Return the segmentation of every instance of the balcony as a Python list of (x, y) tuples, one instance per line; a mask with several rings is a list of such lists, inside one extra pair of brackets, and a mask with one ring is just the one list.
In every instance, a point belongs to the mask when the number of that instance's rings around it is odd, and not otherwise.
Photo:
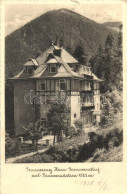
[(82, 65), (81, 64), (79, 71), (80, 75), (81, 74), (91, 75), (92, 74), (91, 71), (90, 67)]
[(81, 111), (84, 110), (94, 109), (95, 107), (94, 103), (81, 103)]
[(79, 90), (81, 92), (86, 92), (89, 91), (87, 92), (93, 91), (93, 89), (92, 85), (90, 81), (81, 81), (83, 80), (80, 81)]
[(100, 115), (101, 114), (101, 110), (94, 110), (93, 113), (93, 115)]
[(90, 88), (81, 88), (80, 87), (79, 92), (84, 92), (82, 93), (88, 92), (92, 92), (94, 91)]
[(90, 102), (90, 103), (85, 102), (81, 102), (81, 104), (83, 107), (94, 106), (94, 103)]

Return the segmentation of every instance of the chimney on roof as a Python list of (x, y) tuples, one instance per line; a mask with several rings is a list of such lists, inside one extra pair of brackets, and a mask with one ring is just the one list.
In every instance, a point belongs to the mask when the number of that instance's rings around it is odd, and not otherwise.
[(62, 49), (63, 45), (63, 39), (61, 39), (59, 43), (59, 45)]
[(54, 45), (59, 46), (58, 36), (56, 36), (56, 39)]

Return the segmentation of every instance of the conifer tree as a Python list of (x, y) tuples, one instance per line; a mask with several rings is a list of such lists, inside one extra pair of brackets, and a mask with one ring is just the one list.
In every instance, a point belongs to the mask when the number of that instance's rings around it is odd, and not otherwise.
[(105, 49), (107, 50), (111, 49), (113, 45), (113, 41), (114, 39), (111, 33), (110, 32), (106, 39), (105, 44)]
[(87, 58), (88, 58), (86, 53), (84, 51), (83, 47), (79, 45), (75, 48), (75, 50), (73, 54), (74, 57), (78, 60), (80, 64), (86, 65), (87, 63)]

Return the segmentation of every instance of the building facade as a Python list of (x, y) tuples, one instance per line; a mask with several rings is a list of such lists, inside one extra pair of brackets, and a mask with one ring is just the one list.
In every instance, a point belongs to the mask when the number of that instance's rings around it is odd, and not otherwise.
[(55, 45), (51, 45), (51, 47), (34, 60), (32, 58), (23, 65), (23, 70), (17, 75), (10, 79), (14, 81), (14, 119), (15, 129), (16, 135), (22, 135), (24, 130), (23, 131), (23, 126), (27, 127), (29, 123), (38, 119), (42, 121), (46, 122), (47, 116), (48, 111), (53, 100), (57, 100), (57, 95), (60, 94), (68, 99), (68, 106), (70, 107), (70, 111), (69, 116), (71, 125), (73, 126), (76, 119), (81, 119), (86, 125), (90, 124), (95, 120), (100, 123), (100, 83), (102, 80), (98, 79), (91, 71), (89, 66), (82, 65), (62, 47)]

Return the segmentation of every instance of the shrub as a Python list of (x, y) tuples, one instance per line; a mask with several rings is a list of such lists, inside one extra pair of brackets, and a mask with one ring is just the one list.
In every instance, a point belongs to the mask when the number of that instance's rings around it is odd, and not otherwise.
[(10, 138), (7, 133), (5, 140), (5, 150), (6, 158), (17, 156), (28, 153), (35, 151), (36, 151), (36, 147), (34, 145), (30, 144), (21, 143), (17, 137), (12, 137)]
[(92, 122), (93, 126), (96, 126), (97, 125), (97, 121), (95, 120)]
[(107, 121), (105, 116), (103, 116), (105, 115), (101, 116), (101, 120), (99, 124), (101, 127), (102, 127), (107, 124)]
[(26, 127), (28, 128), (23, 127), (24, 129), (24, 130), (29, 138), (30, 139), (31, 139), (33, 146), (34, 144), (37, 148), (38, 140), (42, 138), (42, 127), (44, 127), (40, 125), (40, 121), (39, 120), (35, 122), (30, 122), (28, 126)]
[(106, 148), (107, 150), (114, 147), (118, 146), (122, 143), (123, 139), (123, 134), (122, 130), (117, 128), (116, 126), (115, 128), (111, 129), (108, 131), (104, 133), (103, 134), (103, 135), (95, 133), (96, 132), (89, 132), (88, 135), (89, 139), (89, 143), (83, 145), (80, 151), (79, 150), (79, 154), (77, 160), (80, 161), (86, 160), (93, 155), (93, 154), (96, 150), (97, 149), (101, 149)]
[(123, 131), (118, 129), (116, 126), (115, 128), (111, 130), (105, 135), (104, 140), (104, 146), (107, 150), (108, 149), (112, 147), (119, 146), (123, 141)]
[(81, 146), (79, 145), (73, 145), (75, 146), (70, 146), (70, 147), (67, 151), (69, 161), (72, 162), (76, 162), (77, 160), (77, 159), (79, 152)]
[(89, 158), (94, 156), (94, 152), (95, 153), (97, 149), (99, 154), (100, 155), (96, 154), (93, 161), (95, 161), (96, 160), (98, 156), (100, 156), (102, 152), (101, 153), (102, 148), (105, 152), (106, 153), (108, 153), (107, 150), (114, 147), (119, 146), (122, 142), (122, 128), (120, 127), (112, 127), (100, 131), (94, 132), (90, 132), (88, 133), (89, 141), (88, 143), (84, 143), (86, 142), (86, 134), (82, 133), (80, 136), (76, 137), (72, 137), (71, 139), (67, 139), (64, 141), (54, 146), (50, 146), (49, 150), (48, 150), (43, 154), (40, 155), (41, 159), (37, 156), (35, 160), (34, 158), (33, 160), (43, 162), (80, 162), (88, 160)]
[(72, 137), (76, 135), (76, 129), (72, 126), (71, 126), (68, 132), (68, 136)]
[(95, 133), (96, 132), (90, 132), (88, 133), (89, 141), (95, 144), (97, 148), (102, 148), (104, 144), (103, 142), (104, 142), (103, 136)]
[(41, 127), (42, 131), (42, 135), (49, 135), (51, 133), (48, 128), (47, 126), (43, 125)]
[(51, 155), (43, 154), (41, 157), (41, 161), (39, 162), (43, 162), (42, 161), (44, 162), (51, 163), (53, 162), (53, 157)]
[(88, 133), (89, 141), (92, 142), (96, 142), (97, 140), (97, 134), (94, 132), (90, 132)]
[(83, 124), (82, 120), (78, 119), (74, 121), (74, 124), (77, 130), (78, 135), (79, 134), (83, 132)]
[(115, 135), (117, 137), (119, 141), (122, 141), (119, 143), (123, 143), (122, 142), (123, 131), (118, 129), (116, 126), (113, 130), (109, 131), (109, 133), (107, 133), (106, 137), (109, 139), (113, 138)]
[(108, 148), (111, 148), (116, 147), (120, 145), (120, 143), (117, 137), (113, 137), (108, 143)]
[(19, 147), (19, 143), (17, 138), (10, 138), (8, 134), (6, 134), (5, 145), (6, 157), (13, 156), (14, 156), (17, 151)]
[(88, 143), (83, 145), (80, 151), (79, 152), (78, 157), (77, 155), (77, 160), (80, 162), (86, 160), (92, 155), (96, 148), (95, 149), (95, 144), (90, 142)]

